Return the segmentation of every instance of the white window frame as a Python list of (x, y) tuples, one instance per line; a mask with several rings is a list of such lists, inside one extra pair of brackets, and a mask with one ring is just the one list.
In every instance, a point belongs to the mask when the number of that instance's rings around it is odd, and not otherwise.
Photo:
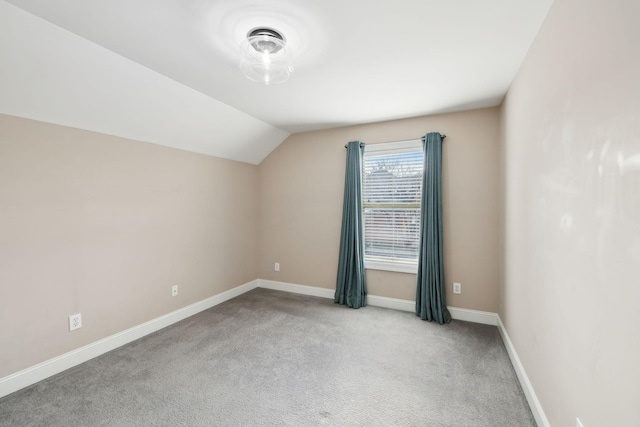
[[(422, 139), (413, 140), (387, 143), (369, 144), (365, 145), (365, 157), (369, 154), (398, 154), (419, 151), (423, 151)], [(418, 264), (418, 260), (412, 261), (404, 261), (396, 260), (392, 261), (371, 257), (364, 255), (364, 263), (365, 269), (389, 271), (406, 273), (417, 274)], [(364, 199), (362, 212), (364, 225), (365, 223), (364, 216), (365, 214)], [(366, 227), (363, 225), (363, 233), (366, 234)], [(364, 188), (363, 190), (363, 199), (364, 197)]]

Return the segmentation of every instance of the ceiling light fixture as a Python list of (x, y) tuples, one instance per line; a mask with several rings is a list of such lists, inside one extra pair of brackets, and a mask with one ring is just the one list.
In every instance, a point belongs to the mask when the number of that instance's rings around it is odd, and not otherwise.
[(267, 85), (282, 83), (289, 79), (293, 71), (293, 66), (291, 62), (291, 51), (286, 44), (286, 40), (282, 34), (275, 30), (261, 27), (252, 30), (247, 34), (247, 38), (243, 44), (243, 57), (240, 63), (240, 69), (247, 78), (253, 81)]

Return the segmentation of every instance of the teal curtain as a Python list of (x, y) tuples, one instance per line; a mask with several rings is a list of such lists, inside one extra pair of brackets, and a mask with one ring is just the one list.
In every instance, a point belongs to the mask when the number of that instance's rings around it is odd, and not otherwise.
[(344, 193), (342, 224), (335, 298), (335, 302), (356, 309), (366, 305), (366, 288), (364, 268), (362, 209), (362, 162), (364, 147), (358, 140), (347, 143), (346, 167)]
[(429, 133), (423, 138), (424, 158), (424, 167), (422, 189), (420, 234), (420, 246), (418, 262), (416, 301), (416, 313), (421, 319), (430, 321), (434, 320), (441, 324), (451, 322), (451, 317), (445, 302), (445, 288), (442, 229), (442, 136), (438, 133)]

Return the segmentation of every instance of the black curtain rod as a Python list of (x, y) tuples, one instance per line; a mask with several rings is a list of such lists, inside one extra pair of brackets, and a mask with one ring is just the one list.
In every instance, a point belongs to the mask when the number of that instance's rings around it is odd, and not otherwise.
[[(393, 141), (389, 143), (399, 142), (404, 142), (418, 140), (422, 140), (422, 136), (421, 138), (417, 138), (412, 140), (394, 141)], [(444, 141), (446, 137), (446, 135), (441, 135), (441, 139)], [(346, 143), (344, 147), (347, 148), (347, 144)], [(365, 144), (363, 143), (361, 143), (361, 146)], [(386, 142), (388, 143), (390, 142)]]

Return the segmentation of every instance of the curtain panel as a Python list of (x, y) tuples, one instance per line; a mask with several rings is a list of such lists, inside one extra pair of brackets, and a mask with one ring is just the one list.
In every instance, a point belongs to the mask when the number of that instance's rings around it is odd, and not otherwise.
[(423, 138), (424, 156), (424, 166), (422, 188), (420, 235), (420, 243), (418, 263), (416, 299), (416, 313), (421, 319), (430, 321), (434, 320), (441, 324), (448, 323), (452, 320), (445, 301), (445, 287), (442, 228), (442, 136), (438, 133), (429, 133)]
[(366, 305), (366, 287), (364, 265), (362, 210), (362, 160), (365, 146), (358, 141), (352, 141), (347, 144), (346, 168), (345, 179), (342, 222), (335, 298), (335, 302), (356, 309)]

